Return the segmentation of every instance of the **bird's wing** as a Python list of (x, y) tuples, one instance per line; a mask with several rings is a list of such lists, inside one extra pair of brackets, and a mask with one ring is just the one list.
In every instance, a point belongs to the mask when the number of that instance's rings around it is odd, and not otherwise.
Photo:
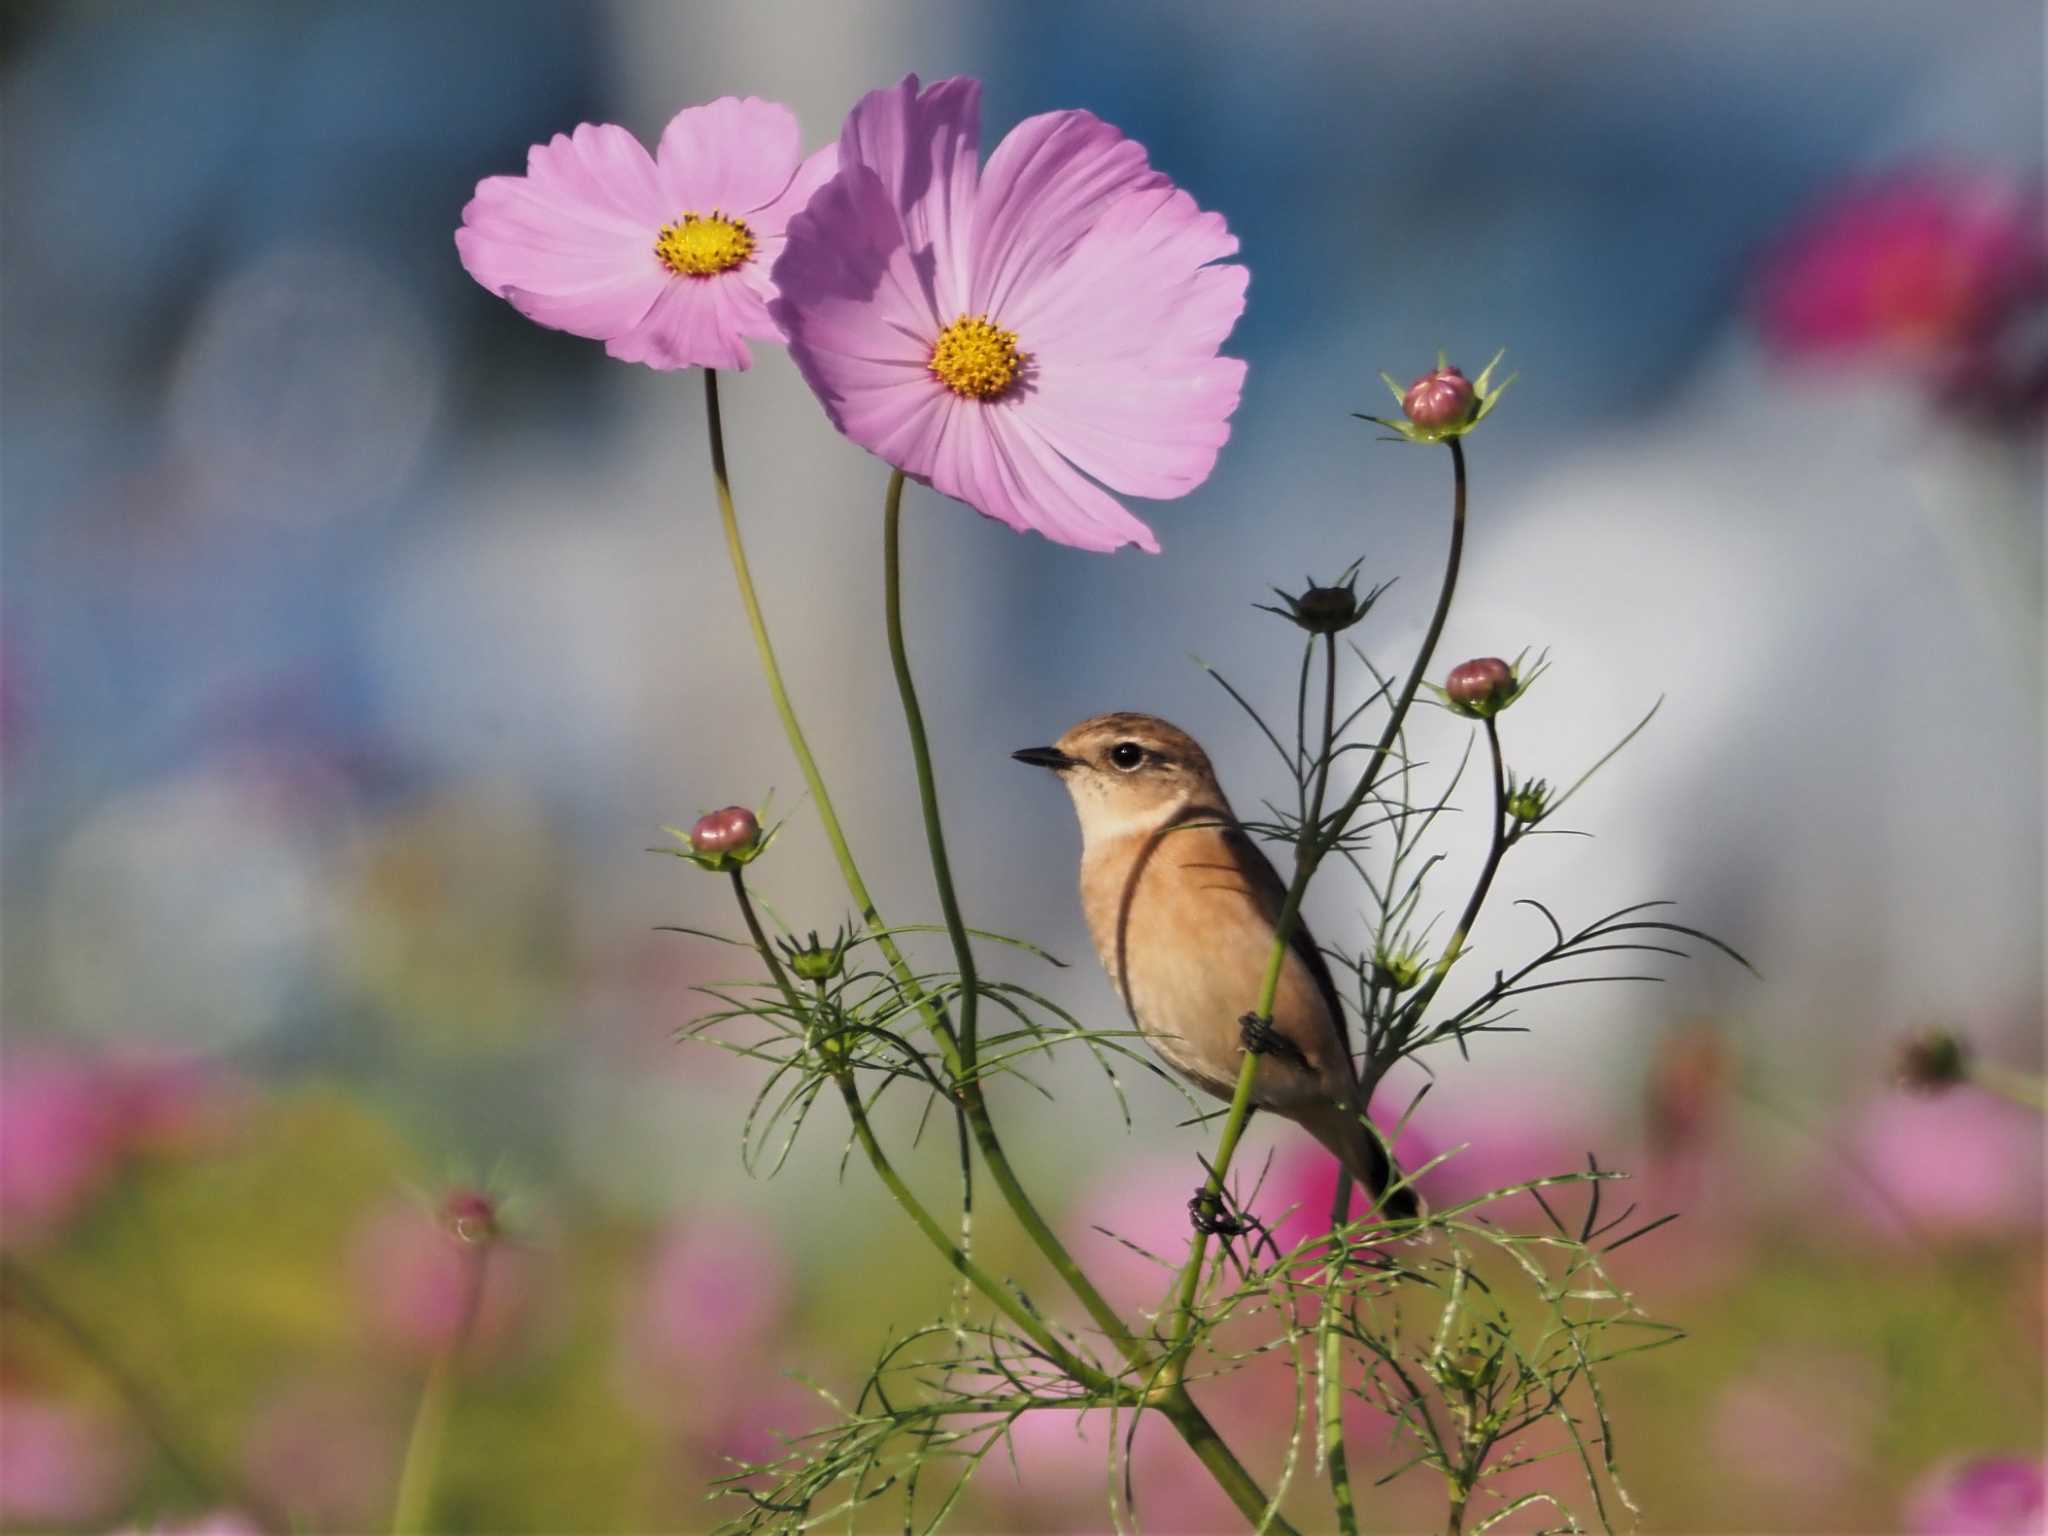
[[(1309, 973), (1331, 1019), (1347, 1069), (1355, 1072), (1346, 1016), (1328, 961), (1313, 938), (1305, 919), (1298, 914), (1288, 939), (1292, 950)], [(1276, 923), (1283, 907), (1287, 889), (1267, 855), (1249, 835), (1233, 823), (1222, 832), (1269, 921)]]

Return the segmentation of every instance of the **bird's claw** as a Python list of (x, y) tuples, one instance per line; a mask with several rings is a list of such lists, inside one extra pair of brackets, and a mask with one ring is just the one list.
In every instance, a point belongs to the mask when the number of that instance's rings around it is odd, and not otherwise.
[(1196, 1231), (1211, 1236), (1233, 1237), (1242, 1236), (1252, 1228), (1249, 1222), (1232, 1214), (1225, 1208), (1220, 1194), (1210, 1190), (1204, 1184), (1187, 1203), (1191, 1222)]
[(1301, 1051), (1289, 1040), (1277, 1032), (1269, 1021), (1254, 1013), (1247, 1013), (1239, 1020), (1242, 1044), (1247, 1052), (1256, 1055), (1272, 1055), (1306, 1068), (1307, 1062)]

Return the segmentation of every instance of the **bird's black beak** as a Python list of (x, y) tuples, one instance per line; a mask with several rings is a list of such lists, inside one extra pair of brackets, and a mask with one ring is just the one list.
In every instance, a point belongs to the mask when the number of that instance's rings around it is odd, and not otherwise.
[(1054, 747), (1047, 746), (1021, 749), (1011, 754), (1014, 759), (1020, 762), (1049, 769), (1057, 773), (1066, 771), (1078, 765), (1078, 760)]

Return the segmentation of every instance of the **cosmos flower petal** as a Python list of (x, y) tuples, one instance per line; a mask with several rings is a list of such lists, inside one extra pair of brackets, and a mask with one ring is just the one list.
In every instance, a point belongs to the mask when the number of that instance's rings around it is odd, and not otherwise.
[(923, 269), (931, 306), (949, 320), (964, 312), (971, 288), (968, 265), (978, 178), (979, 82), (963, 76), (942, 80), (920, 93), (918, 77), (913, 73), (896, 86), (867, 94), (850, 112), (840, 138), (841, 166), (864, 165), (878, 176), (902, 219), (904, 232)]
[(1018, 123), (991, 155), (981, 177), (973, 234), (974, 278), (966, 311), (1004, 316), (1010, 324), (1010, 308), (1020, 289), (1045, 277), (1086, 236), (1105, 207), (1120, 194), (1146, 187), (1166, 187), (1166, 178), (1150, 168), (1144, 148), (1089, 112), (1073, 110), (1043, 114)]
[[(747, 217), (750, 229), (762, 242), (775, 242), (782, 238), (791, 219), (801, 212), (818, 190), (831, 180), (839, 168), (839, 147), (836, 141), (820, 148), (801, 164), (783, 192), (770, 203), (750, 212)], [(773, 266), (773, 257), (780, 252), (778, 246), (754, 264), (765, 269)]]
[(801, 161), (801, 132), (795, 115), (782, 103), (730, 96), (679, 111), (666, 127), (657, 146), (656, 159), (662, 191), (668, 203), (662, 221), (673, 220), (686, 211), (707, 215), (716, 210), (730, 217), (746, 217), (783, 197)]
[[(772, 272), (786, 246), (787, 224), (838, 171), (838, 146), (834, 141), (813, 154), (801, 166), (785, 191), (774, 202), (747, 215), (747, 223), (757, 242), (753, 258), (735, 271), (735, 276), (753, 291), (763, 307), (764, 317), (778, 295)], [(779, 323), (769, 317), (768, 322), (777, 337), (783, 336)]]
[(1219, 216), (1201, 212), (1186, 193), (1163, 187), (1123, 197), (1072, 251), (1045, 293), (1023, 296), (1021, 324), (1037, 341), (1032, 421), (1045, 438), (1079, 468), (1120, 492), (1165, 499), (1184, 495), (1205, 481), (1228, 434), (1246, 371), (1242, 361), (1216, 355), (1216, 349), (1242, 313), (1250, 274), (1240, 265), (1201, 265), (1237, 248)]
[(1002, 313), (1002, 323), (1017, 332), (1028, 351), (1054, 350), (1091, 358), (1213, 352), (1241, 314), (1248, 275), (1232, 278), (1236, 288), (1188, 284), (1205, 265), (1236, 253), (1239, 244), (1219, 214), (1202, 211), (1187, 193), (1167, 184), (1137, 189), (1115, 198), (1055, 271), (1020, 291)]
[(1151, 530), (1111, 496), (1080, 474), (1035, 430), (1026, 412), (1015, 408), (978, 409), (963, 401), (960, 413), (979, 429), (980, 444), (954, 451), (947, 463), (964, 466), (969, 477), (959, 482), (933, 474), (933, 487), (967, 502), (981, 513), (1020, 531), (1036, 531), (1058, 543), (1093, 552), (1110, 552), (1128, 543), (1155, 554), (1160, 548)]
[(585, 125), (531, 149), (526, 176), (487, 178), (465, 209), (456, 242), (461, 261), (474, 278), (539, 323), (601, 340), (639, 322), (654, 302), (665, 274), (653, 252), (653, 216), (660, 205), (652, 161), (632, 135), (614, 125)]
[[(697, 366), (745, 371), (752, 360), (742, 337), (749, 334), (773, 336), (775, 331), (756, 295), (743, 283), (715, 278), (681, 278), (665, 283), (651, 309), (635, 327), (607, 341), (607, 354), (622, 361), (643, 363), (660, 371)], [(750, 331), (746, 323), (751, 317), (756, 327)]]
[(836, 427), (862, 446), (922, 477), (929, 465), (891, 457), (884, 444), (901, 444), (914, 419), (937, 409), (948, 394), (926, 368), (939, 327), (897, 212), (879, 175), (857, 164), (831, 181), (792, 222), (772, 278), (780, 295), (770, 309), (789, 339), (791, 356)]

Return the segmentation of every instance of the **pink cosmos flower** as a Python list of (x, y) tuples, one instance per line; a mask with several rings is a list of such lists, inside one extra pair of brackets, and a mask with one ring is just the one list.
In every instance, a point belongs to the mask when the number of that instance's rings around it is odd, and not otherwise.
[(802, 160), (798, 122), (786, 106), (757, 99), (728, 97), (680, 111), (665, 128), (654, 158), (621, 126), (584, 124), (530, 150), (526, 175), (490, 177), (480, 182), (455, 238), (462, 264), (476, 280), (543, 325), (604, 342), (610, 356), (664, 370), (697, 366), (745, 370), (751, 363), (746, 339), (778, 341), (783, 335), (767, 309), (775, 291), (768, 275), (783, 245), (787, 223), (835, 169), (836, 145)]
[(781, 295), (771, 309), (790, 340), (791, 356), (841, 432), (903, 471), (1001, 522), (1079, 548), (1108, 552), (1129, 542), (1156, 553), (1154, 535), (1106, 490), (1158, 499), (1183, 496), (1208, 478), (1239, 397), (1246, 364), (1216, 353), (1243, 309), (1247, 269), (1216, 263), (1239, 246), (1223, 222), (1149, 166), (1144, 148), (1085, 111), (1047, 113), (1022, 122), (979, 164), (979, 82), (948, 78), (923, 91), (915, 75), (856, 104), (840, 137), (840, 172), (792, 222), (773, 277)]
[(132, 1449), (105, 1420), (62, 1400), (8, 1393), (0, 1396), (0, 1521), (16, 1530), (78, 1525), (107, 1514), (118, 1504), (135, 1471)]
[(1932, 362), (1972, 348), (2030, 302), (2039, 302), (2048, 281), (2048, 240), (2043, 237), (2041, 196), (1992, 175), (1921, 168), (1847, 186), (1796, 223), (1762, 265), (1757, 296), (1759, 322), (1765, 339), (1784, 355), (1874, 356), (1908, 362)]
[(2048, 1527), (2048, 1465), (2038, 1458), (2014, 1456), (1945, 1463), (1935, 1468), (1910, 1492), (1904, 1511), (1906, 1528), (1915, 1536), (2034, 1536)]
[(1979, 1092), (1957, 1090), (1929, 1100), (1889, 1093), (1867, 1104), (1850, 1127), (1842, 1171), (1844, 1203), (1884, 1236), (1906, 1240), (1918, 1234), (1977, 1239), (2038, 1229), (2042, 1223), (2044, 1127), (2040, 1115)]
[(394, 1201), (374, 1211), (360, 1227), (353, 1242), (352, 1267), (365, 1318), (380, 1339), (402, 1351), (432, 1355), (457, 1343), (468, 1320), (470, 1331), (463, 1343), (472, 1356), (488, 1356), (511, 1340), (538, 1308), (544, 1278), (536, 1249), (502, 1240), (486, 1247), (464, 1241), (435, 1213), (409, 1201)]
[(637, 1358), (653, 1357), (666, 1374), (689, 1365), (718, 1370), (760, 1352), (776, 1330), (789, 1301), (788, 1259), (779, 1244), (763, 1229), (732, 1217), (711, 1217), (669, 1234), (654, 1253), (631, 1346)]
[(9, 1247), (32, 1243), (53, 1232), (111, 1182), (120, 1160), (122, 1125), (104, 1074), (84, 1057), (16, 1051), (0, 1067), (0, 1228)]

